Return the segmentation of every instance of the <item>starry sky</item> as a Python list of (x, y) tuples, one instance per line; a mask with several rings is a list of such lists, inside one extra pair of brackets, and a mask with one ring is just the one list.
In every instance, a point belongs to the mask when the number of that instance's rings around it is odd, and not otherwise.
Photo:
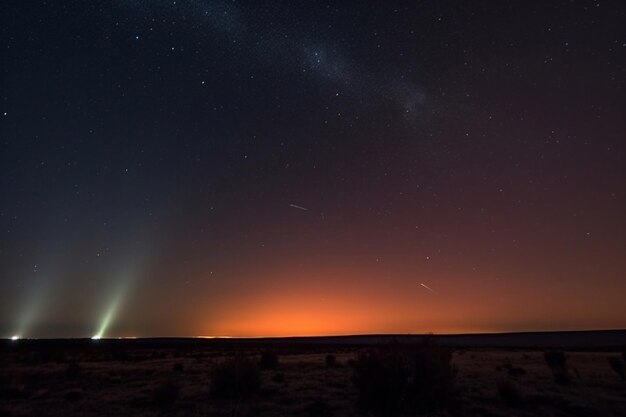
[(625, 180), (626, 84), (626, 6), (621, 1), (384, 1), (302, 1), (186, 0), (34, 1), (8, 0), (0, 4), (0, 337), (191, 336), (269, 336), (374, 333), (437, 333), (626, 328), (626, 193)]

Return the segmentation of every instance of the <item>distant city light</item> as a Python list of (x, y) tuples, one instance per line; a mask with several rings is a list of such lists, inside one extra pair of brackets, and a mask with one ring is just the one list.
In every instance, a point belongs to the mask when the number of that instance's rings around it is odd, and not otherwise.
[(197, 336), (194, 336), (194, 338), (205, 339), (227, 339), (234, 338), (231, 336), (214, 336), (201, 335)]
[(21, 338), (17, 335), (13, 335), (11, 338), (12, 341), (16, 341), (20, 339)]
[(101, 339), (101, 335), (95, 335), (91, 337), (91, 340), (99, 340)]

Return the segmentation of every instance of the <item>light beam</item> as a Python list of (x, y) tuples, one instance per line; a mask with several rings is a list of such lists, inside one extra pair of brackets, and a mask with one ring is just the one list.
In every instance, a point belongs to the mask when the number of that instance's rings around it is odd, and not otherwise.
[(97, 334), (92, 337), (93, 340), (101, 339), (104, 335), (112, 320), (116, 313), (122, 297), (122, 293), (125, 291), (119, 290), (113, 301), (107, 310), (102, 321)]

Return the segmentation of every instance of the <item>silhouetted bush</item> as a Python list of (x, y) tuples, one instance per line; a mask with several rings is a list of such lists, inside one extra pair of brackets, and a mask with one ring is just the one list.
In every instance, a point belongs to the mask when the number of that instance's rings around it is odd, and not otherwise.
[(327, 367), (337, 367), (338, 365), (338, 363), (335, 355), (331, 354), (327, 354), (325, 358), (325, 363)]
[(360, 353), (353, 365), (353, 375), (352, 379), (357, 391), (359, 408), (363, 411), (385, 416), (394, 416), (404, 412), (420, 412), (436, 410), (443, 407), (448, 403), (451, 396), (456, 371), (451, 364), (452, 355), (450, 350), (433, 346), (390, 345)]
[(278, 356), (274, 353), (268, 352), (264, 352), (261, 356), (259, 363), (259, 367), (262, 369), (272, 369), (278, 366)]
[(623, 360), (622, 360), (618, 357), (609, 357), (608, 359), (610, 367), (619, 375), (622, 380), (626, 380), (626, 367)]
[(544, 356), (546, 362), (552, 371), (553, 375), (554, 382), (561, 385), (567, 385), (571, 383), (571, 379), (569, 373), (567, 365), (567, 357), (565, 353), (561, 351), (545, 351)]
[(560, 351), (544, 351), (544, 357), (548, 365), (552, 369), (558, 369), (565, 368), (567, 361), (567, 357), (564, 352)]
[(333, 415), (333, 411), (329, 404), (325, 400), (319, 399), (315, 401), (308, 404), (304, 409), (304, 415), (308, 417), (329, 417)]
[(163, 351), (153, 351), (150, 355), (150, 359), (156, 360), (157, 359), (163, 359), (167, 358), (167, 352)]
[(26, 352), (20, 357), (19, 361), (30, 366), (35, 366), (51, 362), (53, 360), (51, 352), (42, 352), (32, 351), (30, 352)]
[(277, 373), (272, 376), (272, 381), (276, 382), (277, 383), (282, 383), (285, 381), (285, 377), (284, 373), (280, 372), (281, 373)]
[(553, 376), (554, 382), (560, 385), (569, 385), (571, 382), (571, 380), (569, 372), (567, 368), (562, 369), (558, 370), (553, 370)]
[(182, 372), (184, 369), (184, 367), (182, 363), (180, 362), (176, 362), (173, 366), (173, 371), (178, 372)]
[(67, 401), (71, 401), (72, 402), (77, 401), (83, 398), (83, 393), (82, 389), (76, 388), (69, 390), (65, 392), (64, 396)]
[(244, 398), (249, 396), (259, 390), (261, 381), (259, 369), (256, 363), (246, 358), (240, 357), (236, 357), (224, 361), (214, 366), (212, 373), (212, 384), (211, 391), (213, 395), (219, 398)]
[(509, 375), (513, 377), (517, 377), (525, 375), (527, 373), (526, 370), (520, 367), (510, 367), (508, 370)]
[(16, 399), (27, 398), (30, 394), (30, 393), (23, 378), (12, 376), (7, 373), (0, 372), (0, 399), (7, 399), (12, 400)]
[(111, 356), (112, 360), (125, 362), (130, 360), (128, 353), (124, 350), (123, 350), (116, 349), (111, 352)]
[(510, 379), (505, 379), (497, 382), (497, 390), (499, 395), (502, 399), (508, 406), (517, 407), (521, 406), (524, 402), (517, 383)]
[(178, 385), (174, 382), (170, 380), (168, 380), (157, 387), (154, 393), (153, 399), (153, 403), (159, 408), (163, 410), (169, 409), (172, 407), (179, 397), (180, 389)]
[(68, 364), (68, 365), (65, 372), (68, 379), (78, 379), (82, 374), (82, 369), (79, 364), (75, 362), (72, 362)]

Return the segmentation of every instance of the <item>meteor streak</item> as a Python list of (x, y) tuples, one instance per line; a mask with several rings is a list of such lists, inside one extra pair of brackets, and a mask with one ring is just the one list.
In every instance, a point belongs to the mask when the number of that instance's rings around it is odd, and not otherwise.
[(421, 286), (431, 292), (435, 294), (438, 292), (435, 291), (431, 288), (425, 284), (424, 283), (420, 283)]
[(308, 209), (304, 207), (294, 204), (289, 204), (290, 207), (298, 209), (305, 211), (308, 211)]

